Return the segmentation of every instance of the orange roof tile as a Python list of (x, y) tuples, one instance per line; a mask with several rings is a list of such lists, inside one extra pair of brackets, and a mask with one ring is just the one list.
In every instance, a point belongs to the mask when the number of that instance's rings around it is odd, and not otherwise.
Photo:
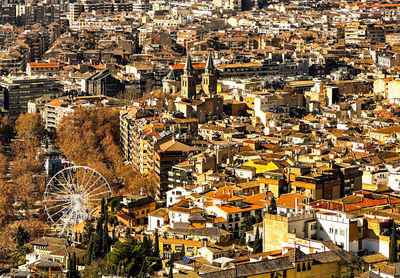
[(216, 205), (216, 207), (220, 209), (226, 213), (235, 213), (239, 212), (255, 210), (260, 209), (264, 209), (265, 207), (266, 206), (256, 205), (250, 205), (242, 208), (230, 205)]
[[(176, 70), (183, 70), (185, 65), (183, 64), (178, 64), (176, 65), (170, 65), (171, 69)], [(204, 69), (204, 68), (206, 64), (204, 63), (195, 63), (194, 65), (193, 63), (193, 68), (196, 69)]]
[(59, 64), (55, 62), (45, 63), (40, 63), (30, 62), (28, 63), (30, 67), (35, 68), (36, 68), (57, 67), (59, 66)]

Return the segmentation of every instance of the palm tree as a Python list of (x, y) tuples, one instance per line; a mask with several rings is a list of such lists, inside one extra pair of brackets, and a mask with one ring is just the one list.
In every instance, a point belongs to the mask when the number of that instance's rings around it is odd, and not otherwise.
[(178, 254), (174, 253), (172, 253), (170, 258), (168, 262), (165, 264), (170, 267), (169, 268), (168, 278), (173, 278), (173, 270), (174, 264), (177, 260), (178, 262)]
[(338, 263), (346, 268), (342, 272), (342, 276), (340, 277), (345, 277), (354, 278), (354, 277), (362, 272), (363, 272), (365, 263), (363, 259), (357, 256), (355, 256), (350, 260), (342, 260)]
[(13, 238), (15, 244), (17, 249), (21, 247), (27, 243), (28, 241), (29, 243), (30, 236), (26, 229), (20, 225), (19, 225), (14, 233)]

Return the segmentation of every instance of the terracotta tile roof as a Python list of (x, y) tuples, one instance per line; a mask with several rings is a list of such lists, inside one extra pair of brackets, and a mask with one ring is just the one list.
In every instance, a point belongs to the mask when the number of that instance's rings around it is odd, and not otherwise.
[(46, 104), (46, 105), (51, 106), (60, 106), (64, 103), (66, 103), (61, 99), (55, 99), (53, 100)]
[(201, 247), (203, 246), (203, 242), (202, 241), (186, 240), (180, 239), (166, 238), (160, 237), (159, 240), (160, 243), (172, 244), (177, 245), (181, 245), (185, 244), (183, 245), (187, 246)]
[(295, 208), (295, 207), (296, 197), (298, 201), (298, 206), (303, 200), (307, 199), (307, 197), (301, 194), (295, 193), (290, 193), (288, 194), (282, 194), (276, 201), (277, 206), (281, 207), (290, 208)]
[(160, 149), (159, 152), (172, 151), (177, 151), (188, 152), (197, 150), (197, 148), (186, 145), (178, 141), (174, 140), (170, 140), (160, 145)]
[(122, 213), (117, 213), (116, 216), (124, 220), (129, 221), (133, 221), (134, 219), (130, 216), (126, 214)]
[(256, 194), (245, 198), (243, 201), (247, 203), (260, 206), (264, 206), (270, 203), (270, 199), (268, 198), (268, 194), (264, 192), (262, 193)]
[(59, 64), (55, 62), (45, 63), (40, 63), (30, 62), (28, 63), (30, 67), (35, 68), (48, 68), (59, 67)]
[(400, 199), (392, 196), (388, 196), (380, 194), (372, 194), (366, 191), (359, 191), (353, 193), (357, 195), (348, 196), (338, 200), (332, 201), (325, 200), (321, 200), (311, 203), (311, 206), (315, 208), (334, 210), (345, 211), (350, 211), (359, 210), (364, 208), (394, 204), (400, 204)]
[[(176, 70), (183, 70), (185, 65), (186, 64), (179, 64), (177, 65), (170, 65), (171, 69)], [(204, 63), (194, 63), (193, 66), (194, 69), (204, 69), (206, 64)]]
[(160, 208), (150, 213), (149, 216), (160, 217), (166, 217), (164, 216), (168, 215), (168, 209), (166, 208)]
[(264, 209), (265, 207), (266, 206), (256, 205), (251, 205), (240, 208), (242, 207), (240, 207), (229, 205), (216, 205), (216, 207), (220, 209), (226, 213), (235, 213), (239, 212), (255, 210), (260, 209)]

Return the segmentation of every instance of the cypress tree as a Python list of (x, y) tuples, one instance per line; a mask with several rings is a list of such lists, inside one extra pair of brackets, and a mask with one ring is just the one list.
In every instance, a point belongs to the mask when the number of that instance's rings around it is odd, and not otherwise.
[(101, 215), (104, 216), (106, 212), (106, 207), (105, 200), (106, 199), (102, 198), (101, 203)]
[(67, 269), (68, 269), (67, 277), (70, 278), (77, 278), (79, 277), (79, 273), (77, 269), (77, 262), (76, 253), (74, 252), (72, 256), (70, 255), (68, 259), (68, 265)]
[(258, 248), (259, 234), (259, 230), (257, 226), (255, 237), (255, 239), (253, 243), (253, 252), (254, 254), (257, 253)]
[(390, 263), (397, 262), (397, 251), (398, 253), (397, 240), (396, 227), (394, 222), (393, 222), (391, 238), (390, 237), (389, 255), (389, 259)]
[(242, 230), (240, 234), (240, 237), (239, 242), (241, 245), (245, 245), (246, 243), (246, 235), (244, 230)]
[(185, 249), (185, 245), (183, 243), (182, 246), (181, 255), (180, 253), (181, 257), (182, 257), (186, 255)]
[(103, 248), (103, 227), (101, 219), (99, 219), (97, 223), (95, 235), (94, 245), (93, 252), (94, 257), (97, 258), (102, 256), (104, 251)]
[(108, 222), (109, 221), (105, 220), (103, 234), (103, 241), (102, 243), (104, 251), (104, 254), (107, 254), (110, 250), (110, 243), (108, 229)]
[(253, 245), (253, 253), (256, 254), (261, 252), (262, 250), (262, 243), (259, 231), (259, 229), (257, 226), (255, 238)]
[(154, 233), (155, 235), (154, 251), (154, 256), (156, 257), (160, 257), (159, 243), (159, 239), (158, 230), (156, 229)]
[(92, 261), (94, 254), (94, 240), (93, 235), (89, 242), (88, 249), (87, 247), (86, 260), (86, 265), (90, 265)]
[(92, 237), (94, 231), (93, 224), (93, 220), (89, 218), (85, 222), (84, 226), (83, 230), (84, 229), (81, 242), (84, 246), (87, 246), (89, 243)]
[(270, 204), (268, 207), (268, 213), (271, 214), (276, 215), (277, 213), (277, 207), (275, 197), (272, 197)]

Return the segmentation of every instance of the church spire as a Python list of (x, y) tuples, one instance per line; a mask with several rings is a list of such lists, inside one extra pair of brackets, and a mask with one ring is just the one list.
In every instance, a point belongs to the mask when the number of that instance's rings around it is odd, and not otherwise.
[(205, 67), (205, 68), (211, 70), (209, 69), (213, 69), (215, 68), (212, 57), (211, 52), (209, 52), (209, 53)]
[(184, 70), (193, 70), (193, 66), (192, 63), (189, 52), (186, 57), (186, 61), (185, 63)]

